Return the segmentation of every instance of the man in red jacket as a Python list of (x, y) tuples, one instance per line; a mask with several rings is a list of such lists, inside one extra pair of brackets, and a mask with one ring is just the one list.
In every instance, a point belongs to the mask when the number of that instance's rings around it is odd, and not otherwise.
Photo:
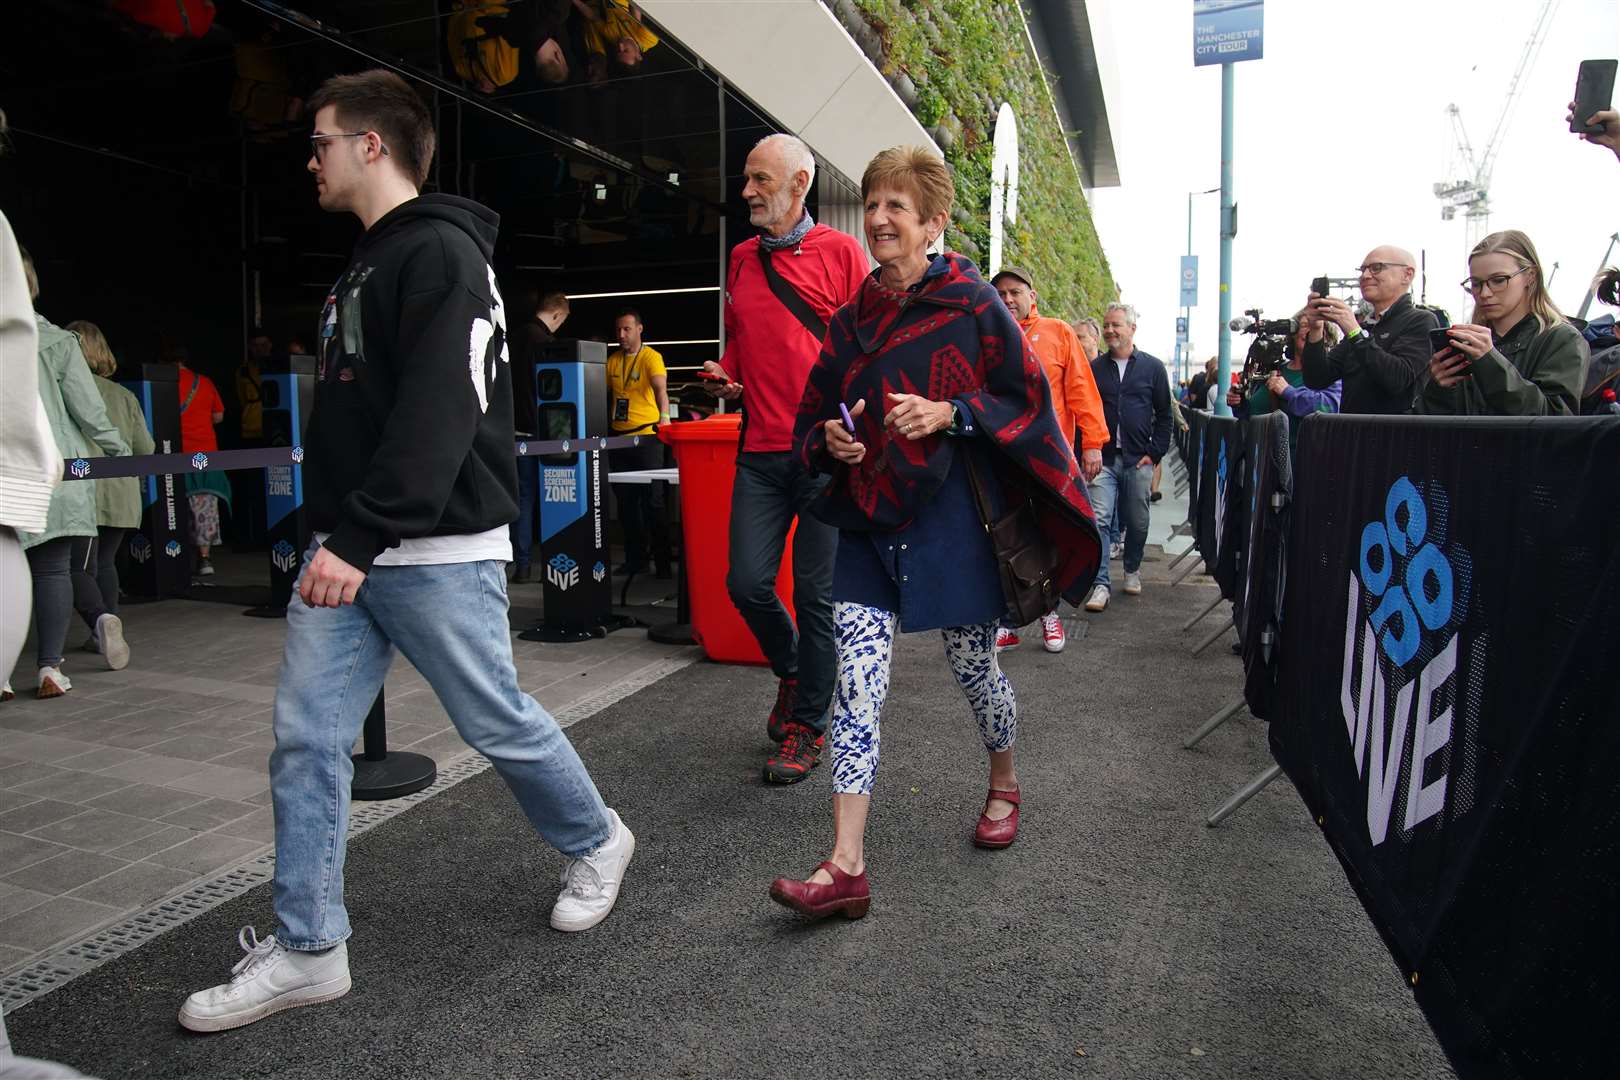
[[(779, 133), (759, 141), (747, 160), (742, 196), (761, 235), (738, 244), (729, 255), (724, 314), (727, 345), (721, 362), (707, 361), (705, 371), (724, 378), (715, 391), (721, 398), (743, 400), (744, 420), (731, 511), (728, 592), (779, 680), (778, 695), (766, 727), (779, 745), (765, 763), (765, 781), (791, 784), (804, 778), (819, 761), (834, 682), (836, 657), (830, 592), (838, 540), (836, 530), (804, 512), (827, 479), (808, 475), (794, 460), (791, 436), (804, 387), (833, 313), (855, 294), (871, 265), (859, 242), (850, 235), (813, 222), (803, 204), (815, 174), (815, 157), (801, 139)], [(798, 514), (793, 553), (795, 623), (775, 593), (775, 580), (789, 528)]]

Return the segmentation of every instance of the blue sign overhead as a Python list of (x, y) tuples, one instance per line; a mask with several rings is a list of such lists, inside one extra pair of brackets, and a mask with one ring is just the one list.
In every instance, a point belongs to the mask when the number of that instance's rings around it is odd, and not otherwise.
[(1194, 66), (1212, 65), (1263, 58), (1263, 0), (1194, 0)]
[(1183, 255), (1180, 260), (1180, 306), (1187, 308), (1195, 307), (1197, 303), (1198, 285), (1198, 257), (1194, 255)]

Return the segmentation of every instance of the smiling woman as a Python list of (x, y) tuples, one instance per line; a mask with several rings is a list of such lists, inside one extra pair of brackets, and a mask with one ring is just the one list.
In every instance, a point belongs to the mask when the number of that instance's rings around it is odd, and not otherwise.
[(879, 722), (887, 692), (895, 631), (941, 630), (951, 672), (968, 700), (989, 758), (989, 791), (972, 840), (982, 848), (1005, 848), (1016, 840), (1021, 795), (1013, 761), (1017, 709), (1010, 684), (998, 665), (994, 640), (1009, 602), (987, 524), (1022, 515), (1042, 535), (1056, 565), (1041, 564), (1038, 574), (1075, 602), (1085, 593), (1099, 564), (1099, 539), (1069, 440), (1056, 423), (1046, 376), (1017, 323), (970, 261), (954, 253), (927, 255), (948, 221), (953, 188), (945, 162), (925, 148), (895, 147), (872, 159), (861, 182), (866, 235), (879, 267), (833, 318), (801, 403), (792, 441), (805, 468), (832, 478), (811, 510), (840, 531), (832, 592), (837, 643), (837, 682), (830, 733), (833, 750), (835, 847), (808, 879), (778, 878), (769, 891), (774, 901), (810, 917), (862, 918), (871, 904), (864, 864), (864, 830), (878, 758)]
[(1472, 322), (1452, 326), (1445, 332), (1450, 344), (1432, 355), (1428, 378), (1416, 410), (1428, 414), (1489, 415), (1576, 415), (1590, 354), (1583, 336), (1564, 318), (1550, 298), (1535, 248), (1528, 235), (1516, 229), (1490, 234), (1472, 250), (1469, 277), (1461, 284), (1476, 298)]

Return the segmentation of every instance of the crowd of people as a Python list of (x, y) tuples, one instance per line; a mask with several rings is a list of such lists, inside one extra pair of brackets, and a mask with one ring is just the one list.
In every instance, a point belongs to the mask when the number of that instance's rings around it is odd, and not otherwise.
[[(771, 135), (749, 154), (742, 194), (759, 234), (734, 247), (725, 273), (726, 354), (705, 366), (718, 396), (747, 406), (732, 503), (728, 591), (778, 678), (764, 779), (788, 785), (809, 775), (831, 743), (834, 846), (810, 874), (774, 880), (768, 896), (807, 917), (862, 918), (872, 903), (863, 843), (898, 632), (937, 631), (987, 752), (987, 792), (971, 841), (990, 850), (1014, 844), (1024, 800), (1014, 762), (1019, 708), (997, 652), (1018, 643), (1011, 610), (1039, 619), (1048, 651), (1064, 648), (1059, 600), (1100, 613), (1111, 601), (1110, 547), (1120, 545), (1123, 592), (1139, 594), (1153, 483), (1181, 403), (1220, 392), (1211, 379), (1173, 395), (1164, 363), (1134, 346), (1139, 313), (1122, 302), (1072, 324), (1041, 315), (1038, 274), (1004, 265), (988, 281), (968, 259), (938, 249), (955, 197), (950, 170), (934, 151), (899, 146), (876, 155), (860, 180), (866, 243), (814, 221), (805, 207), (816, 159), (797, 137)], [(273, 935), (241, 934), (245, 956), (225, 982), (189, 996), (179, 1019), (191, 1031), (219, 1031), (344, 995), (350, 987), (343, 881), (352, 746), (397, 649), (426, 676), (464, 740), (491, 760), (538, 835), (567, 859), (549, 922), (561, 932), (588, 931), (611, 913), (636, 846), (633, 832), (606, 802), (554, 718), (518, 686), (507, 619), (507, 565), (524, 575), (523, 473), (511, 450), (515, 432), (534, 433), (533, 394), (508, 360), (493, 269), (496, 215), (466, 198), (421, 192), (437, 142), (430, 111), (404, 79), (378, 70), (331, 78), (311, 97), (310, 171), (321, 210), (356, 215), (365, 231), (320, 316), (313, 412), (304, 436), (306, 509), (314, 532), (290, 603), (269, 763), (276, 841)], [(1578, 410), (1588, 344), (1551, 303), (1535, 248), (1520, 231), (1490, 235), (1470, 256), (1471, 322), (1445, 327), (1410, 299), (1413, 257), (1393, 245), (1371, 250), (1360, 268), (1364, 314), (1332, 296), (1309, 295), (1282, 369), (1227, 398), (1235, 409), (1534, 416)], [(133, 480), (59, 483), (63, 458), (150, 452), (138, 404), (107, 378), (116, 361), (94, 324), (58, 328), (32, 311), (38, 279), (0, 216), (0, 256), (26, 269), (26, 297), (0, 271), (1, 402), (28, 429), (0, 446), (0, 580), (15, 585), (25, 549), (39, 639), (40, 697), (68, 689), (61, 667), (72, 609), (111, 668), (128, 662), (109, 555), (137, 516)], [(621, 312), (608, 374), (613, 431), (639, 434), (670, 418), (666, 374), (635, 310)], [(223, 402), (176, 348), (184, 449), (211, 449)], [(566, 296), (538, 293), (520, 303), (519, 352), (549, 341), (569, 313)], [(227, 491), (202, 481), (189, 490), (194, 536), (205, 567)], [(774, 593), (774, 578), (794, 518), (795, 621)], [(667, 558), (650, 514), (626, 564)], [(1620, 153), (1620, 120), (1610, 111), (1596, 141)], [(260, 350), (252, 347), (238, 381), (256, 391)], [(22, 631), (6, 619), (0, 660), (20, 649)]]

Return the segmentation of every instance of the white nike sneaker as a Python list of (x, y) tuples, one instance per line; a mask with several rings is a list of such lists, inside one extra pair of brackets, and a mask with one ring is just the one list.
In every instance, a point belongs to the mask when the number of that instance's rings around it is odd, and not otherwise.
[(45, 699), (62, 696), (72, 688), (71, 680), (57, 667), (40, 667), (38, 674), (38, 680), (36, 698)]
[(611, 807), (608, 812), (614, 823), (614, 831), (608, 841), (591, 854), (567, 860), (559, 877), (563, 888), (551, 912), (550, 925), (559, 931), (578, 932), (592, 928), (606, 918), (616, 902), (625, 870), (634, 852), (636, 838)]
[(319, 953), (288, 951), (273, 935), (260, 942), (253, 927), (248, 926), (241, 929), (238, 940), (247, 955), (234, 966), (230, 982), (191, 994), (179, 1011), (179, 1024), (190, 1031), (215, 1032), (244, 1026), (286, 1009), (332, 1001), (349, 993), (351, 983), (345, 942)]

